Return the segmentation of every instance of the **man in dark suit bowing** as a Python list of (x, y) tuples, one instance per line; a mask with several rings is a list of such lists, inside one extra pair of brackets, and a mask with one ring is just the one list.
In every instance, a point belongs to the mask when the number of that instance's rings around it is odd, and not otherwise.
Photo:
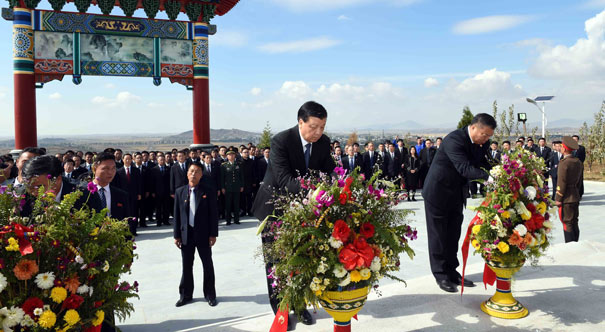
[[(323, 134), (327, 119), (327, 112), (323, 106), (313, 101), (309, 101), (302, 105), (298, 112), (298, 125), (279, 133), (272, 138), (270, 156), (271, 161), (268, 165), (263, 182), (260, 187), (253, 206), (253, 213), (255, 217), (262, 221), (268, 216), (273, 214), (274, 207), (271, 202), (274, 191), (296, 193), (302, 188), (296, 177), (308, 175), (310, 169), (327, 173), (332, 173), (335, 167), (330, 150), (330, 139)], [(273, 280), (268, 277), (267, 282), (270, 303), (274, 313), (277, 313), (279, 301), (271, 285)], [(303, 324), (309, 325), (313, 323), (312, 315), (304, 308), (301, 314)], [(273, 262), (266, 261), (266, 272), (272, 268)], [(263, 242), (270, 242), (269, 237), (262, 236)], [(287, 320), (290, 328), (291, 328), (291, 320)]]
[[(475, 116), (470, 125), (452, 132), (445, 137), (437, 154), (436, 154), (428, 173), (422, 194), (425, 201), (425, 209), (427, 225), (429, 255), (431, 270), (440, 288), (448, 292), (456, 292), (462, 280), (461, 276), (456, 270), (459, 264), (457, 257), (458, 246), (463, 218), (463, 209), (469, 194), (468, 182), (473, 180), (480, 179), (488, 180), (488, 174), (481, 168), (490, 169), (487, 157), (489, 148), (489, 139), (493, 134), (497, 125), (496, 121), (490, 114), (480, 113)], [(473, 282), (465, 278), (463, 286), (474, 286)]]
[(215, 284), (215, 279), (211, 248), (215, 243), (218, 236), (218, 211), (216, 202), (217, 198), (215, 188), (200, 181), (203, 175), (203, 167), (200, 162), (194, 161), (189, 166), (187, 174), (188, 184), (177, 188), (175, 192), (174, 215), (174, 237), (175, 245), (181, 250), (182, 260), (182, 276), (179, 288), (180, 298), (176, 304), (177, 308), (192, 301), (194, 287), (193, 266), (196, 248), (202, 261), (204, 275), (203, 280), (203, 288), (204, 296), (210, 306), (217, 306)]

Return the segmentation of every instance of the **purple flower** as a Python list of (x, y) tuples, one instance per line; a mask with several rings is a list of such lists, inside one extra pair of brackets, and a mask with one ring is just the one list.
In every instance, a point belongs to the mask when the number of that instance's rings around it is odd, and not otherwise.
[(6, 191), (8, 187), (6, 186), (0, 186), (0, 194), (4, 194)]
[(344, 180), (340, 179), (336, 182), (338, 183), (338, 187), (342, 188), (343, 186), (344, 188), (345, 184)]
[(341, 177), (345, 175), (346, 174), (346, 170), (342, 167), (336, 167), (334, 170), (335, 173), (337, 174)]
[(95, 183), (91, 182), (89, 182), (87, 186), (88, 191), (92, 194), (96, 193), (98, 190), (98, 189)]
[(52, 175), (50, 174), (48, 174), (47, 177), (47, 179), (52, 179)]

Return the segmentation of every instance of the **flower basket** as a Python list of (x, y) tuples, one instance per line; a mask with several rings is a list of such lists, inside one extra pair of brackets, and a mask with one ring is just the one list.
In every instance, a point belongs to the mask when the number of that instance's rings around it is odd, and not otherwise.
[(325, 292), (323, 297), (319, 302), (324, 309), (334, 320), (334, 332), (346, 332), (351, 331), (351, 318), (357, 315), (364, 305), (368, 294), (371, 288), (367, 287), (348, 291), (329, 291)]
[(528, 315), (529, 311), (519, 302), (513, 297), (511, 287), (511, 279), (514, 274), (519, 271), (523, 264), (523, 263), (517, 266), (509, 266), (496, 261), (486, 261), (487, 266), (497, 275), (496, 288), (496, 293), (488, 300), (481, 304), (481, 310), (491, 316), (499, 318), (512, 319), (522, 318)]

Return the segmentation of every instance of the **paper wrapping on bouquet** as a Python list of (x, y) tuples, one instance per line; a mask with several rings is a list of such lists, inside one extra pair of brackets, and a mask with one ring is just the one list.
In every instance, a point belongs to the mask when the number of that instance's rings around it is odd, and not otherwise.
[[(461, 285), (461, 297), (464, 290), (464, 286), (465, 270), (467, 262), (469, 248), (470, 242), (470, 235), (472, 231), (472, 226), (479, 224), (480, 219), (477, 213), (470, 223), (461, 249), (462, 253), (463, 261), (462, 280)], [(487, 289), (487, 284), (492, 285), (494, 284), (497, 278), (496, 274), (486, 263), (484, 267), (483, 278), (484, 287)]]
[(289, 309), (287, 305), (285, 310), (278, 309), (277, 313), (276, 314), (272, 325), (269, 332), (283, 332), (287, 331)]

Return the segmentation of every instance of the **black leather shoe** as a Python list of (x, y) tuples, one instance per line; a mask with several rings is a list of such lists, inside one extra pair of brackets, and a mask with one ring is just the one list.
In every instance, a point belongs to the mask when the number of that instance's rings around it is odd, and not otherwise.
[(217, 305), (217, 300), (215, 299), (209, 299), (208, 302), (209, 305), (213, 307)]
[(181, 298), (176, 302), (175, 306), (177, 307), (180, 307), (192, 301), (192, 298)]
[(291, 331), (294, 330), (294, 321), (293, 321), (291, 316), (288, 316), (287, 327), (287, 331)]
[(458, 291), (456, 284), (448, 280), (444, 279), (445, 280), (441, 280), (437, 281), (437, 283), (441, 289), (447, 292), (454, 293)]
[(234, 223), (239, 225), (240, 223), (241, 225), (240, 221), (234, 221)]
[[(470, 280), (466, 278), (464, 280), (464, 286), (467, 287), (474, 287), (476, 286), (473, 281)], [(452, 280), (453, 283), (457, 285), (461, 285), (462, 281), (462, 278), (463, 277), (459, 276), (454, 280)]]
[(226, 221), (226, 225), (228, 226), (231, 225), (231, 221), (227, 220), (229, 221)]
[(305, 325), (311, 325), (313, 324), (313, 320), (311, 315), (308, 310), (306, 310), (306, 309), (302, 311), (301, 320), (301, 322)]

